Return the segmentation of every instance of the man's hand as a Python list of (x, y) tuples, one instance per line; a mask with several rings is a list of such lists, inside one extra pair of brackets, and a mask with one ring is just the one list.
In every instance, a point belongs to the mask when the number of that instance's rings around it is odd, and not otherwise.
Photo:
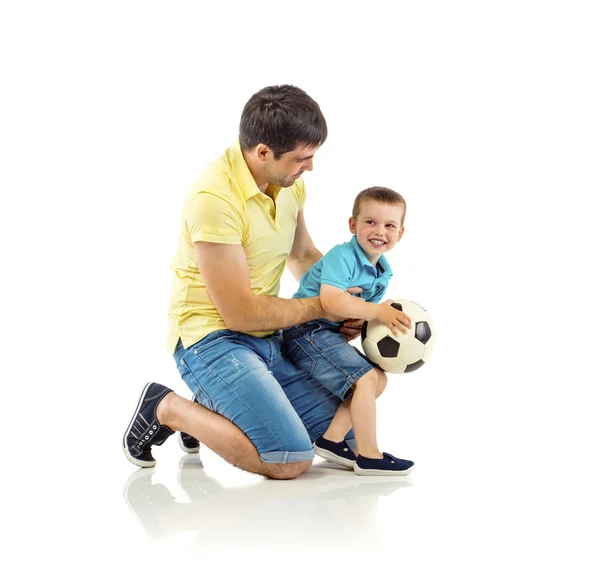
[(340, 329), (340, 333), (345, 337), (346, 341), (350, 341), (354, 339), (360, 335), (364, 320), (360, 319), (346, 319)]

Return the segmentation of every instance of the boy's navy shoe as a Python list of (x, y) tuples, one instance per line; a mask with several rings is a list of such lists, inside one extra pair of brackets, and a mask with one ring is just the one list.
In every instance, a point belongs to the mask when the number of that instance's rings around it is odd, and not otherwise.
[(383, 459), (373, 458), (368, 458), (358, 455), (354, 468), (355, 473), (361, 475), (401, 475), (408, 474), (414, 465), (414, 462), (397, 458), (390, 454), (383, 452)]
[(179, 432), (178, 435), (177, 440), (180, 447), (185, 453), (192, 454), (198, 452), (200, 448), (200, 444), (199, 440), (192, 436), (188, 434), (183, 432)]
[(348, 468), (353, 468), (356, 462), (357, 457), (349, 445), (345, 440), (339, 443), (333, 442), (322, 437), (319, 437), (314, 444), (314, 450), (317, 455), (330, 461)]
[(142, 467), (151, 467), (157, 464), (151, 453), (151, 445), (162, 445), (167, 438), (175, 432), (158, 422), (156, 412), (159, 403), (172, 390), (160, 384), (150, 382), (144, 387), (141, 393), (136, 410), (123, 438), (123, 449), (126, 456), (133, 464)]
[[(200, 444), (199, 440), (192, 436), (188, 434), (183, 432), (179, 432), (177, 438), (178, 443), (181, 449), (185, 452), (189, 454), (198, 452), (200, 448)], [(191, 402), (196, 402), (195, 396), (192, 396)]]

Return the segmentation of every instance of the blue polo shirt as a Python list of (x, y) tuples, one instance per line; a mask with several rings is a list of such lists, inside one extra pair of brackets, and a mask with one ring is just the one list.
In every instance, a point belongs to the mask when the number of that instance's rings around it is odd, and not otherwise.
[(376, 267), (371, 264), (354, 235), (350, 241), (335, 246), (310, 268), (301, 279), (298, 291), (294, 294), (292, 298), (306, 298), (320, 295), (320, 284), (328, 284), (344, 290), (350, 287), (362, 287), (362, 292), (358, 296), (369, 302), (378, 303), (383, 298), (392, 275), (391, 269), (387, 260), (382, 254), (378, 261)]

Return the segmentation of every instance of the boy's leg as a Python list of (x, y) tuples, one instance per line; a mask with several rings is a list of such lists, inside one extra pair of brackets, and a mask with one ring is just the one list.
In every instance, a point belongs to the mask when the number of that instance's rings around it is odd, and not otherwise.
[[(326, 439), (333, 442), (340, 442), (344, 440), (352, 426), (351, 411), (351, 407), (352, 397), (343, 401), (339, 407), (329, 427), (323, 436)], [(381, 370), (376, 368), (373, 370), (377, 375), (377, 386), (375, 396), (377, 398), (382, 394), (387, 384), (387, 375)], [(352, 388), (356, 390), (356, 383)]]
[(350, 413), (352, 425), (354, 427), (358, 454), (370, 458), (382, 458), (383, 456), (378, 447), (376, 435), (376, 396), (378, 384), (376, 370), (372, 370), (357, 381), (355, 389), (350, 402)]
[(350, 409), (351, 398), (342, 401), (327, 430), (323, 435), (324, 439), (334, 442), (340, 442), (345, 439), (346, 434), (350, 431), (352, 424)]
[[(302, 421), (312, 442), (320, 438), (326, 431), (339, 408), (341, 402), (340, 397), (324, 386), (326, 381), (320, 382), (307, 370), (291, 361), (287, 356), (285, 352), (281, 352), (282, 339), (280, 334), (275, 334), (272, 339), (273, 345), (273, 352), (278, 354), (272, 364), (271, 369), (275, 377), (282, 387), (287, 397)], [(354, 446), (354, 437), (351, 433), (346, 439)], [(347, 430), (343, 435), (347, 435)]]
[[(280, 380), (290, 400), (305, 424), (314, 442), (315, 452), (320, 456), (347, 467), (353, 467), (357, 457), (352, 450), (356, 445), (352, 431), (349, 403), (340, 404), (340, 400), (346, 401), (357, 381), (369, 372), (374, 373), (372, 365), (355, 348), (348, 344), (338, 331), (330, 329), (319, 321), (315, 321), (286, 330), (283, 334), (284, 345), (282, 357), (304, 372), (305, 379), (299, 383), (299, 390), (287, 389), (285, 379)], [(309, 406), (314, 406), (313, 398), (324, 388), (338, 400), (332, 403), (333, 413), (323, 414), (324, 424), (320, 424), (319, 429), (310, 429), (312, 421), (305, 413), (303, 407), (303, 400), (309, 399)], [(333, 419), (333, 429), (330, 427)]]

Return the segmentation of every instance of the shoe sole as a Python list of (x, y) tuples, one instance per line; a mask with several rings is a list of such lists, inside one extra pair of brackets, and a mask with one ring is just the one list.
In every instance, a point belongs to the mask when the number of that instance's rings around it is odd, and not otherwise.
[(356, 463), (355, 461), (350, 460), (340, 457), (329, 451), (315, 446), (314, 447), (315, 454), (334, 463), (350, 469), (353, 469)]
[(200, 446), (195, 447), (191, 448), (192, 447), (186, 447), (181, 436), (181, 432), (178, 432), (177, 441), (181, 450), (185, 452), (185, 453), (192, 454), (200, 451)]
[(130, 423), (123, 437), (123, 451), (126, 457), (129, 461), (135, 465), (143, 468), (147, 468), (155, 466), (156, 461), (146, 461), (138, 459), (132, 456), (129, 451), (127, 447), (126, 440), (127, 436), (131, 429), (134, 423), (138, 413), (141, 407), (142, 402), (146, 394), (148, 389), (152, 382), (148, 382), (144, 387), (140, 395), (137, 407), (133, 415)]
[(364, 476), (392, 476), (396, 475), (398, 476), (402, 476), (406, 475), (411, 472), (414, 466), (402, 471), (396, 470), (388, 470), (368, 469), (360, 468), (356, 463), (354, 466), (354, 472), (359, 475)]

